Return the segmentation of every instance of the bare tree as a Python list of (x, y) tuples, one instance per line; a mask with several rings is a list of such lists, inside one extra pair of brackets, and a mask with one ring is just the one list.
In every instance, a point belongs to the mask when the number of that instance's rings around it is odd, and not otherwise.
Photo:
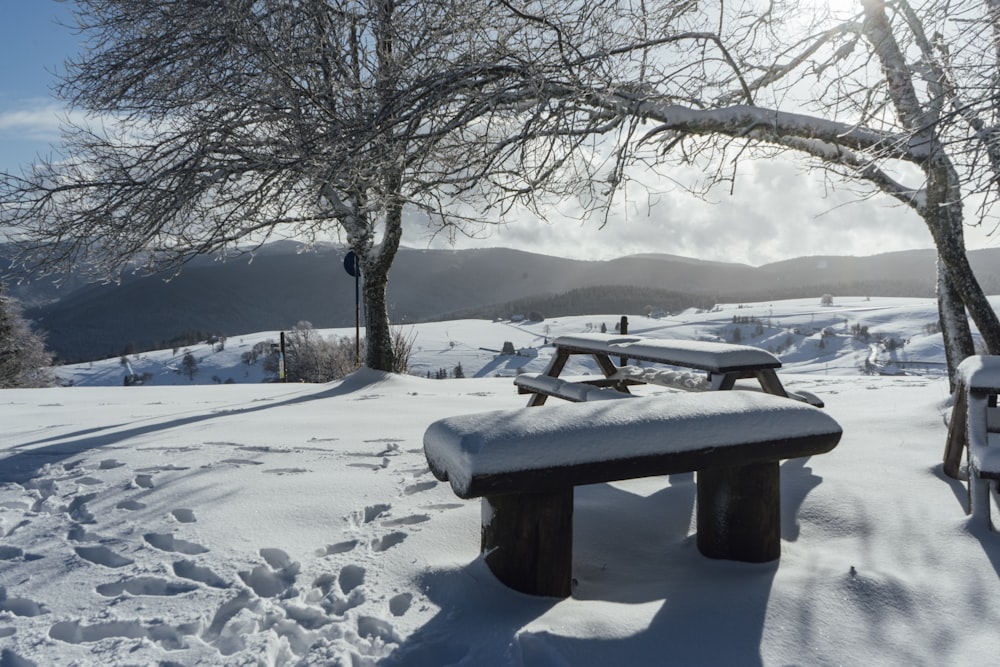
[(574, 101), (610, 118), (632, 118), (633, 125), (617, 139), (618, 158), (606, 183), (612, 198), (629, 178), (629, 163), (656, 169), (683, 163), (707, 169), (709, 185), (732, 182), (740, 159), (795, 152), (821, 167), (831, 181), (859, 184), (861, 196), (884, 193), (913, 210), (927, 226), (939, 254), (939, 307), (950, 369), (974, 351), (966, 310), (991, 351), (1000, 354), (1000, 323), (969, 266), (964, 243), (964, 200), (971, 194), (980, 195), (980, 219), (997, 203), (1000, 178), (1000, 148), (996, 98), (1000, 69), (1000, 31), (995, 0), (959, 0), (913, 6), (907, 1), (862, 0), (849, 15), (792, 0), (748, 1), (732, 3), (678, 3), (643, 14), (634, 26), (649, 38), (642, 52), (606, 50), (604, 58), (580, 58), (566, 66), (566, 76), (539, 84), (554, 98)]
[(324, 338), (315, 330), (310, 322), (301, 321), (286, 335), (285, 364), (287, 381), (316, 383), (327, 382), (343, 377), (356, 370), (354, 341), (347, 337), (335, 338)]
[[(866, 0), (850, 15), (804, 11), (797, 0), (739, 0), (735, 3), (541, 0), (276, 0), (199, 3), (158, 0), (79, 0), (76, 4), (89, 51), (70, 67), (61, 94), (103, 122), (67, 129), (63, 154), (24, 173), (0, 177), (1, 222), (26, 232), (46, 261), (90, 259), (108, 274), (135, 260), (149, 268), (175, 265), (190, 255), (288, 233), (309, 239), (335, 229), (360, 258), (365, 280), (366, 365), (380, 370), (394, 368), (385, 289), (407, 211), (417, 211), (451, 234), (468, 223), (495, 218), (522, 202), (541, 210), (552, 198), (574, 197), (582, 210), (609, 211), (631, 178), (630, 165), (664, 169), (678, 161), (707, 168), (712, 182), (730, 181), (740, 158), (790, 152), (805, 156), (835, 177), (893, 197), (922, 217), (938, 249), (941, 318), (951, 366), (972, 350), (966, 307), (990, 350), (1000, 353), (1000, 325), (967, 263), (962, 235), (964, 195), (976, 191), (993, 202), (1000, 152), (995, 148), (996, 22), (991, 0), (956, 0), (913, 7), (906, 1)], [(970, 73), (977, 53), (991, 64), (989, 73)]]
[[(310, 240), (334, 232), (358, 254), (365, 281), (366, 365), (387, 371), (395, 365), (385, 296), (389, 270), (401, 240), (404, 210), (421, 213), (441, 229), (458, 228), (493, 207), (477, 184), (497, 173), (513, 192), (533, 190), (529, 182), (559, 162), (561, 154), (544, 155), (535, 166), (511, 164), (510, 150), (534, 132), (516, 119), (550, 112), (533, 83), (547, 61), (559, 65), (563, 43), (552, 40), (549, 27), (521, 14), (511, 5), (480, 0), (290, 0), (191, 2), (160, 0), (80, 0), (74, 4), (87, 49), (70, 67), (58, 92), (76, 108), (91, 113), (92, 123), (66, 127), (60, 154), (24, 172), (0, 176), (1, 221), (18, 232), (42, 266), (87, 264), (106, 277), (129, 267), (147, 270), (176, 267), (193, 254), (262, 243), (278, 234)], [(570, 12), (574, 3), (559, 0), (561, 11)]]
[(44, 337), (33, 330), (28, 322), (24, 319), (19, 305), (15, 299), (5, 296), (3, 285), (0, 281), (0, 388), (33, 387), (51, 386), (54, 382), (49, 368), (52, 361), (44, 346)]

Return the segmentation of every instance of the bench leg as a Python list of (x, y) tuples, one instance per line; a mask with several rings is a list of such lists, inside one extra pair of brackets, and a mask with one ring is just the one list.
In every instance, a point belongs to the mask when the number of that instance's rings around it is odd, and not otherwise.
[(976, 472), (970, 469), (969, 478), (970, 510), (974, 520), (984, 523), (991, 530), (995, 529), (991, 516), (991, 489), (993, 482), (990, 480), (980, 478)]
[(778, 461), (729, 468), (705, 470), (697, 472), (697, 543), (700, 552), (707, 557), (748, 562), (768, 562), (780, 558), (780, 475)]
[(962, 457), (966, 447), (968, 433), (967, 428), (967, 412), (968, 408), (967, 393), (964, 386), (960, 383), (956, 386), (954, 403), (950, 418), (943, 460), (943, 472), (952, 479), (959, 479), (961, 473), (960, 469)]
[(571, 596), (572, 563), (573, 488), (551, 493), (498, 495), (483, 497), (482, 502), (482, 521), (481, 548), (488, 566), (499, 581), (511, 588), (527, 594), (564, 598)]

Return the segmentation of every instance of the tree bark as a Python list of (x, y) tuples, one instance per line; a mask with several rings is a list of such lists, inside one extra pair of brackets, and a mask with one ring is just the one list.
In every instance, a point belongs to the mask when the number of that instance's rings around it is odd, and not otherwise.
[(946, 348), (949, 376), (953, 376), (958, 363), (974, 351), (964, 313), (959, 315), (955, 297), (960, 298), (991, 353), (1000, 353), (1000, 321), (990, 305), (969, 264), (964, 241), (961, 182), (940, 135), (941, 110), (936, 103), (921, 103), (914, 81), (914, 74), (895, 35), (887, 14), (885, 0), (862, 0), (864, 15), (862, 30), (883, 67), (889, 97), (895, 109), (900, 125), (910, 134), (908, 144), (915, 160), (926, 176), (926, 201), (917, 207), (932, 235), (938, 252), (939, 262), (946, 274), (942, 279), (939, 271), (939, 311)]
[(937, 265), (937, 295), (940, 323), (949, 378), (950, 393), (955, 391), (955, 382), (954, 371), (964, 358), (972, 355), (975, 351), (965, 307), (960, 294), (955, 290), (947, 270), (939, 258)]
[(364, 289), (366, 336), (366, 354), (365, 365), (371, 369), (392, 372), (402, 372), (401, 360), (396, 359), (388, 311), (387, 290), (390, 268), (398, 251), (402, 233), (402, 199), (399, 195), (402, 187), (402, 175), (395, 172), (386, 177), (386, 189), (391, 193), (390, 202), (384, 214), (384, 228), (382, 242), (363, 255), (362, 265)]
[(394, 356), (391, 343), (391, 335), (387, 309), (387, 299), (388, 267), (381, 262), (367, 262), (363, 268), (364, 287), (365, 325), (365, 365), (370, 369), (392, 372), (394, 368)]
[[(933, 157), (922, 165), (927, 178), (927, 199), (922, 214), (935, 242), (940, 264), (946, 273), (943, 293), (939, 290), (939, 301), (942, 329), (950, 330), (945, 335), (945, 344), (954, 343), (955, 347), (949, 352), (962, 356), (957, 359), (948, 356), (949, 374), (953, 374), (958, 362), (974, 353), (971, 332), (965, 333), (960, 327), (968, 328), (964, 315), (957, 317), (957, 307), (953, 302), (955, 297), (960, 298), (978, 330), (990, 354), (1000, 354), (1000, 321), (985, 295), (971, 267), (965, 247), (961, 195), (958, 178), (949, 160), (939, 148)], [(939, 275), (939, 288), (942, 282)]]

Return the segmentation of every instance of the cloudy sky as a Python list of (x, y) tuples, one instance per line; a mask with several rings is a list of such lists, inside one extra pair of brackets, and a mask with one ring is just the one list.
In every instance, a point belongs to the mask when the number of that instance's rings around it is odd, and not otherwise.
[[(637, 179), (657, 183), (655, 197), (636, 192), (616, 209), (603, 229), (600, 220), (581, 221), (553, 214), (546, 223), (527, 213), (501, 228), (488, 228), (474, 238), (456, 240), (456, 247), (504, 246), (575, 258), (606, 259), (636, 253), (666, 253), (710, 260), (760, 264), (803, 255), (867, 255), (890, 251), (931, 247), (930, 237), (919, 218), (882, 196), (857, 203), (857, 196), (844, 189), (830, 192), (817, 173), (807, 173), (793, 162), (743, 162), (732, 193), (722, 188), (703, 201), (649, 174), (635, 173)], [(72, 31), (58, 24), (58, 20), (70, 21), (65, 5), (51, 0), (0, 0), (0, 57), (5, 64), (0, 71), (0, 170), (15, 170), (31, 162), (35, 155), (46, 153), (56, 137), (58, 122), (65, 109), (52, 94), (53, 72), (61, 69), (64, 59), (76, 53), (78, 42)], [(987, 235), (992, 229), (969, 228), (966, 234), (969, 248), (1000, 246), (1000, 239)], [(405, 244), (418, 247), (447, 247), (447, 242), (413, 229), (405, 239)], [(680, 180), (697, 178), (697, 174), (680, 174)]]

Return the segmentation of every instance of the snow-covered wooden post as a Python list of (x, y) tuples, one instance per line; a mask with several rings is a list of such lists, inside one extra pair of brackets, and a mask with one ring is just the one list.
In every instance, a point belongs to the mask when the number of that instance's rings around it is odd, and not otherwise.
[[(536, 595), (564, 598), (572, 594), (573, 488), (571, 486), (552, 492), (487, 496), (482, 498), (482, 518), (481, 551), (487, 564), (498, 580), (514, 590)], [(510, 548), (516, 544), (516, 552)]]
[(777, 460), (749, 465), (701, 470), (697, 471), (697, 545), (700, 552), (707, 557), (748, 562), (769, 562), (780, 558), (780, 472)]

